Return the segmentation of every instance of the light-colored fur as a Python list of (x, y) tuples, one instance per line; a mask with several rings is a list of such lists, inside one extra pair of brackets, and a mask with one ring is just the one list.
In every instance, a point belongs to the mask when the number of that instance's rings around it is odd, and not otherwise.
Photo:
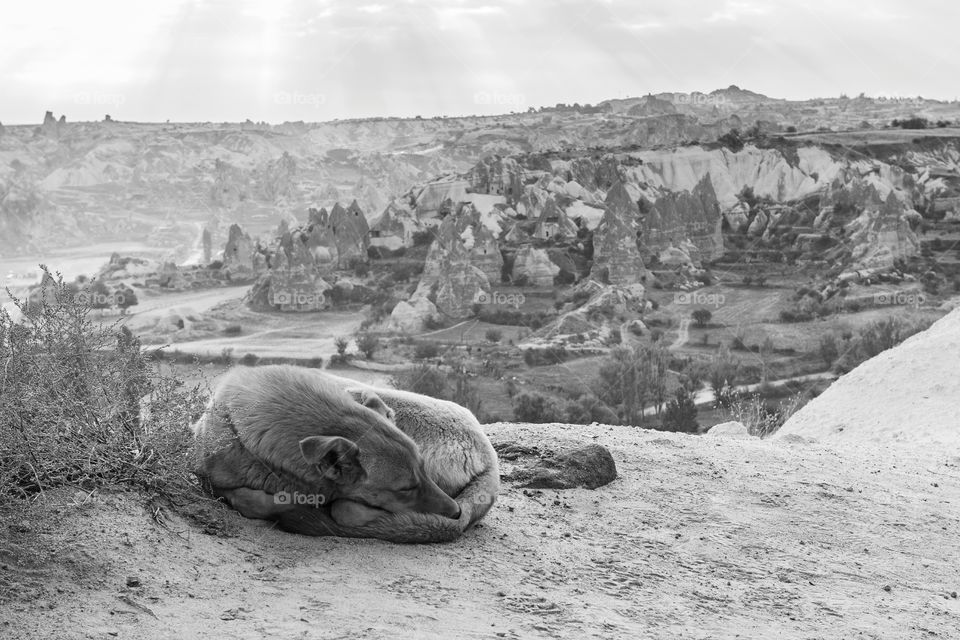
[[(220, 380), (207, 412), (194, 428), (208, 454), (201, 473), (214, 492), (225, 497), (246, 516), (276, 519), (283, 528), (303, 534), (377, 538), (399, 542), (432, 542), (453, 540), (488, 513), (499, 489), (499, 472), (496, 454), (473, 414), (457, 404), (399, 390), (378, 388), (310, 369), (278, 366), (233, 369)], [(388, 447), (378, 460), (365, 459), (364, 465), (377, 465), (385, 478), (412, 457), (419, 457), (425, 475), (460, 507), (460, 518), (417, 512), (392, 512), (351, 500), (314, 473), (294, 442), (315, 433), (345, 432), (364, 449), (366, 442), (392, 438), (391, 429), (403, 440), (410, 439), (418, 452)], [(283, 491), (318, 492), (334, 497), (321, 507), (297, 505), (277, 506), (273, 495)], [(309, 387), (309, 396), (291, 392), (290, 386)], [(275, 437), (279, 429), (293, 432), (292, 438)], [(248, 426), (237, 429), (238, 421)], [(377, 446), (365, 448), (376, 453)]]

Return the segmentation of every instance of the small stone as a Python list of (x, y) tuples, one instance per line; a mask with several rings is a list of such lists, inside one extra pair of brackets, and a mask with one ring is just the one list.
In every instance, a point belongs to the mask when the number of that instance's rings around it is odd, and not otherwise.
[(135, 576), (128, 576), (126, 579), (126, 587), (141, 587), (141, 582), (139, 578)]
[(882, 589), (886, 592), (890, 592), (892, 591), (892, 587), (889, 585), (885, 585)]

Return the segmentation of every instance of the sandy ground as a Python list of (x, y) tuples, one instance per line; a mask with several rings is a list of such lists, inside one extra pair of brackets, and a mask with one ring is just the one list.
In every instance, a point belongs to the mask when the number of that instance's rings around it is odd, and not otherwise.
[(494, 442), (517, 442), (548, 449), (560, 439), (598, 442), (611, 448), (621, 477), (598, 490), (526, 490), (508, 485), (486, 520), (453, 544), (406, 547), (377, 541), (300, 537), (227, 513), (224, 535), (211, 535), (165, 511), (166, 529), (155, 522), (141, 497), (124, 493), (49, 497), (51, 518), (17, 523), (0, 533), (0, 638), (498, 638), (956, 638), (960, 623), (960, 544), (960, 458), (953, 452), (870, 446), (836, 449), (795, 436), (777, 441), (688, 436), (625, 427), (494, 424), (487, 427)]

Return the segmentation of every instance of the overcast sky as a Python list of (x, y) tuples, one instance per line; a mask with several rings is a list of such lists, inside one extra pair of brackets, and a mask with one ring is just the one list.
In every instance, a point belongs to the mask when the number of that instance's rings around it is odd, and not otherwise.
[(19, 0), (5, 3), (0, 16), (0, 123), (38, 123), (48, 108), (72, 121), (100, 119), (108, 112), (114, 119), (148, 121), (325, 120), (348, 117), (489, 114), (566, 102), (595, 103), (605, 99), (661, 92), (708, 91), (733, 84), (775, 97), (798, 98), (857, 94), (955, 99), (960, 71), (960, 5), (950, 0), (792, 1), (726, 0), (505, 0), (472, 2), (453, 0), (243, 0), (67, 1)]

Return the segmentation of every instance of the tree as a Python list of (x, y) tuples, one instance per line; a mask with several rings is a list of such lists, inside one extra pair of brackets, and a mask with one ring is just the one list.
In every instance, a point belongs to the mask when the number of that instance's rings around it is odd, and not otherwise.
[(699, 431), (699, 424), (697, 420), (697, 408), (689, 392), (682, 386), (675, 391), (674, 397), (668, 404), (662, 418), (662, 426), (663, 430), (689, 433), (695, 433)]
[(491, 328), (486, 331), (485, 336), (487, 341), (495, 343), (499, 343), (502, 338), (502, 332), (498, 329)]
[(125, 313), (128, 308), (138, 304), (138, 299), (133, 289), (120, 284), (113, 294), (116, 306), (120, 308)]
[(702, 386), (709, 373), (709, 368), (705, 363), (698, 360), (688, 359), (684, 364), (681, 370), (680, 382), (691, 394), (695, 394)]
[(599, 399), (611, 407), (618, 407), (623, 423), (638, 426), (642, 426), (644, 409), (651, 403), (662, 401), (666, 377), (666, 365), (668, 357), (667, 351), (658, 345), (648, 346), (642, 345), (631, 349), (621, 347), (614, 349), (600, 367), (596, 388), (596, 394)]
[(447, 376), (441, 369), (425, 363), (421, 363), (410, 369), (399, 373), (391, 378), (391, 385), (398, 389), (441, 399), (448, 399)]
[(819, 344), (819, 353), (827, 369), (831, 369), (839, 356), (839, 349), (836, 337), (833, 333), (827, 333), (820, 337)]
[(693, 311), (691, 315), (697, 326), (702, 328), (705, 327), (712, 317), (712, 312), (707, 309), (700, 308)]
[(734, 358), (727, 347), (721, 346), (716, 355), (712, 358), (707, 379), (714, 393), (715, 401), (718, 407), (722, 406), (730, 395), (735, 385), (740, 366), (740, 360)]
[(513, 399), (514, 415), (515, 419), (520, 422), (542, 423), (559, 422), (565, 419), (564, 411), (556, 399), (537, 392), (524, 391), (515, 395)]
[(88, 289), (78, 294), (81, 297), (86, 297), (89, 302), (89, 306), (93, 309), (106, 309), (113, 305), (110, 291), (106, 284), (99, 280), (94, 280)]
[(368, 360), (372, 359), (374, 354), (380, 345), (379, 339), (376, 335), (369, 333), (361, 333), (355, 338), (358, 349), (364, 356)]

